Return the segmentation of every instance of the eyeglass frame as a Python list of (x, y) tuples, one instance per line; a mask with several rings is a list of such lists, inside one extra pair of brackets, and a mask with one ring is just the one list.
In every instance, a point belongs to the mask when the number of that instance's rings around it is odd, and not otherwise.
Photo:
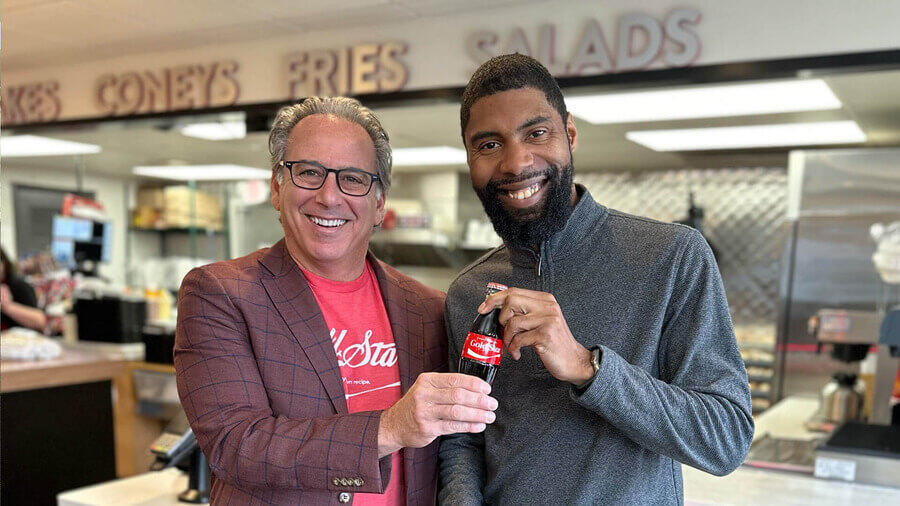
[[(335, 169), (329, 168), (318, 162), (310, 160), (303, 160), (287, 161), (283, 160), (278, 163), (283, 168), (287, 168), (292, 182), (298, 188), (310, 190), (317, 190), (323, 187), (330, 173), (334, 173), (336, 183), (340, 192), (348, 196), (357, 197), (362, 197), (368, 195), (371, 191), (376, 181), (382, 181), (378, 174), (356, 168), (351, 167), (340, 169)], [(293, 179), (293, 174), (292, 165), (300, 163), (315, 166), (325, 171), (325, 176), (322, 180), (321, 184), (315, 187), (310, 187), (302, 186)], [(342, 187), (340, 181), (340, 176), (342, 172), (350, 172), (363, 173), (368, 175), (372, 178), (369, 187), (365, 193), (357, 195), (346, 192)]]

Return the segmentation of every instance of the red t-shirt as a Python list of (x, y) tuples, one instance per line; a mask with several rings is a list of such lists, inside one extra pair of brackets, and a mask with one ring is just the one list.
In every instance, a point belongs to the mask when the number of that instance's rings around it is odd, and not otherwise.
[[(378, 283), (370, 264), (366, 262), (364, 272), (356, 279), (348, 282), (334, 281), (303, 270), (330, 331), (341, 372), (346, 402), (350, 413), (387, 409), (400, 399), (401, 391), (396, 349), (390, 325)], [(391, 455), (392, 473), (385, 494), (355, 493), (353, 501), (354, 505), (404, 505), (403, 467), (400, 451)]]

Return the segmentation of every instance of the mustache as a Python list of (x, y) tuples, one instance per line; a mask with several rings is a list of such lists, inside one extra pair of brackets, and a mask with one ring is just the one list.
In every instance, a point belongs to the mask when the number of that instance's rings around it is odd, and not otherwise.
[(551, 178), (555, 171), (555, 167), (548, 167), (550, 168), (539, 170), (531, 170), (518, 175), (500, 179), (492, 179), (485, 185), (484, 190), (485, 191), (493, 193), (499, 193), (501, 186), (517, 183), (540, 177), (547, 179)]

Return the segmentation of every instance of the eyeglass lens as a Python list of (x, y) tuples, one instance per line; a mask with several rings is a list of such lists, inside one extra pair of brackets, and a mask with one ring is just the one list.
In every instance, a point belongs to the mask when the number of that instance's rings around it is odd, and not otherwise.
[[(344, 169), (336, 171), (339, 188), (345, 193), (358, 196), (365, 195), (369, 190), (372, 184), (372, 177), (365, 172), (353, 169)], [(291, 175), (293, 180), (298, 186), (308, 189), (316, 189), (321, 187), (329, 171), (315, 165), (302, 163), (293, 163), (291, 169)]]

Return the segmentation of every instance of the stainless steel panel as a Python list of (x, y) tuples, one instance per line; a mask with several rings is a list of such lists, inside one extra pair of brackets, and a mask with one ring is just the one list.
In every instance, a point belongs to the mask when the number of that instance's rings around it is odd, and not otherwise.
[[(835, 478), (860, 483), (890, 487), (900, 487), (900, 459), (881, 457), (856, 453), (817, 450), (816, 454), (817, 464), (816, 477)], [(832, 467), (836, 464), (844, 466), (847, 470), (847, 476), (835, 476), (820, 472), (823, 459), (829, 461)]]
[(767, 330), (770, 341), (774, 341), (779, 285), (780, 263), (786, 232), (782, 226), (786, 213), (787, 177), (785, 170), (780, 168), (740, 168), (736, 169), (701, 169), (640, 173), (576, 173), (576, 181), (585, 185), (597, 201), (609, 207), (625, 212), (671, 222), (687, 216), (689, 191), (694, 191), (696, 204), (705, 209), (704, 233), (718, 253), (718, 260), (735, 326), (760, 326)]
[(789, 318), (784, 343), (811, 343), (814, 339), (806, 332), (806, 321), (821, 308), (838, 308), (869, 311), (875, 311), (883, 294), (883, 286), (871, 259), (876, 247), (869, 234), (869, 228), (874, 223), (900, 220), (900, 149), (867, 149), (863, 150), (823, 150), (802, 152), (802, 156), (791, 156), (791, 178), (800, 182), (791, 189), (795, 194), (790, 197), (799, 201), (797, 223), (796, 260), (791, 277), (791, 292), (781, 295), (789, 298)]

